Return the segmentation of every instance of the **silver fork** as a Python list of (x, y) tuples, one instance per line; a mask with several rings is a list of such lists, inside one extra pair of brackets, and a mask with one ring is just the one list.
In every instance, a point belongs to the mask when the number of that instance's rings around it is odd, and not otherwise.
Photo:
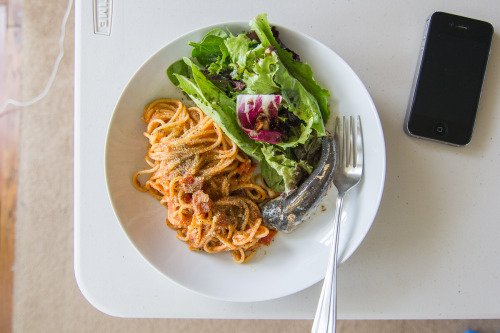
[(356, 119), (356, 124), (352, 115), (349, 120), (344, 117), (341, 121), (337, 116), (334, 138), (337, 143), (337, 164), (334, 173), (333, 182), (338, 190), (336, 206), (336, 214), (333, 229), (333, 234), (328, 265), (312, 329), (312, 333), (321, 332), (335, 332), (337, 311), (336, 301), (337, 295), (336, 285), (337, 263), (339, 234), (342, 208), (345, 194), (352, 188), (358, 184), (363, 174), (363, 141), (361, 129), (361, 121), (359, 115)]

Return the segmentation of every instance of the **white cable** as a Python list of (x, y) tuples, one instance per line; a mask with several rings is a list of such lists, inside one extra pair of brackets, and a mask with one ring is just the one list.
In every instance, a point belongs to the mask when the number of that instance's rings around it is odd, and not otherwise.
[(8, 99), (5, 103), (0, 110), (0, 115), (8, 109), (6, 108), (10, 105), (21, 107), (29, 106), (35, 104), (47, 95), (54, 81), (61, 61), (64, 55), (64, 41), (66, 33), (66, 24), (70, 14), (73, 4), (73, 0), (69, 0), (67, 8), (62, 22), (61, 29), (61, 35), (59, 41), (59, 54), (56, 60), (53, 68), (52, 73), (45, 87), (41, 93), (37, 96), (30, 100), (22, 102), (23, 101), (17, 101), (12, 99)]

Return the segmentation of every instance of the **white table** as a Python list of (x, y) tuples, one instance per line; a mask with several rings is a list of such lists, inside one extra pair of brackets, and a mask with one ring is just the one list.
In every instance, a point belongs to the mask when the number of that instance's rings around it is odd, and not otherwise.
[[(425, 22), (430, 13), (439, 10), (490, 21), (500, 32), (500, 2), (493, 0), (472, 2), (468, 0), (454, 1), (296, 1), (239, 1), (113, 1), (111, 35), (104, 24), (94, 32), (93, 0), (79, 1), (76, 5), (75, 142), (75, 274), (82, 293), (97, 309), (114, 316), (160, 318), (252, 318), (313, 319), (321, 284), (284, 298), (259, 303), (231, 303), (213, 300), (192, 293), (174, 284), (149, 265), (131, 245), (115, 218), (107, 193), (104, 176), (104, 146), (107, 126), (120, 93), (137, 68), (152, 54), (174, 38), (199, 27), (229, 21), (247, 21), (262, 12), (267, 12), (270, 21), (308, 34), (330, 47), (348, 62), (366, 85), (376, 104), (385, 134), (387, 157), (387, 172), (384, 196), (376, 219), (364, 242), (351, 258), (339, 268), (338, 291), (339, 319), (401, 319), (500, 318), (500, 176), (500, 47), (498, 35), (495, 36), (474, 136), (469, 147), (457, 148), (410, 138), (403, 131), (403, 121)], [(95, 4), (108, 3), (112, 0), (94, 0)], [(107, 22), (97, 16), (96, 24)]]

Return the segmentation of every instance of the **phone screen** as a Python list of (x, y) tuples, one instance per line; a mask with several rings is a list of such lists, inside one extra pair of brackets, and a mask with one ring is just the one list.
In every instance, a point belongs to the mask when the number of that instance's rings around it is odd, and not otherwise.
[(488, 23), (445, 13), (437, 12), (431, 17), (423, 51), (420, 68), (409, 112), (408, 131), (414, 135), (459, 145), (467, 144), (471, 138), (481, 92), (488, 59), (493, 29)]

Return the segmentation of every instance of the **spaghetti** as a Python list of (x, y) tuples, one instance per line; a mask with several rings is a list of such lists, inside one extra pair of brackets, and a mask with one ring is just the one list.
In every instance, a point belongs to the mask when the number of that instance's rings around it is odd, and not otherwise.
[[(212, 120), (197, 107), (187, 107), (177, 100), (171, 99), (158, 99), (145, 106), (143, 119), (148, 126), (144, 134), (149, 140), (148, 152), (145, 159), (151, 168), (136, 173), (133, 177), (133, 183), (137, 189), (151, 194), (167, 207), (167, 225), (177, 231), (177, 238), (187, 243), (190, 249), (216, 253), (226, 251), (232, 252), (234, 262), (241, 263), (248, 261), (261, 245), (269, 245), (276, 232), (263, 222), (258, 205), (276, 194), (263, 183), (257, 184), (253, 175), (257, 165), (232, 142)], [(150, 174), (149, 178), (142, 186), (138, 177), (143, 174)]]

